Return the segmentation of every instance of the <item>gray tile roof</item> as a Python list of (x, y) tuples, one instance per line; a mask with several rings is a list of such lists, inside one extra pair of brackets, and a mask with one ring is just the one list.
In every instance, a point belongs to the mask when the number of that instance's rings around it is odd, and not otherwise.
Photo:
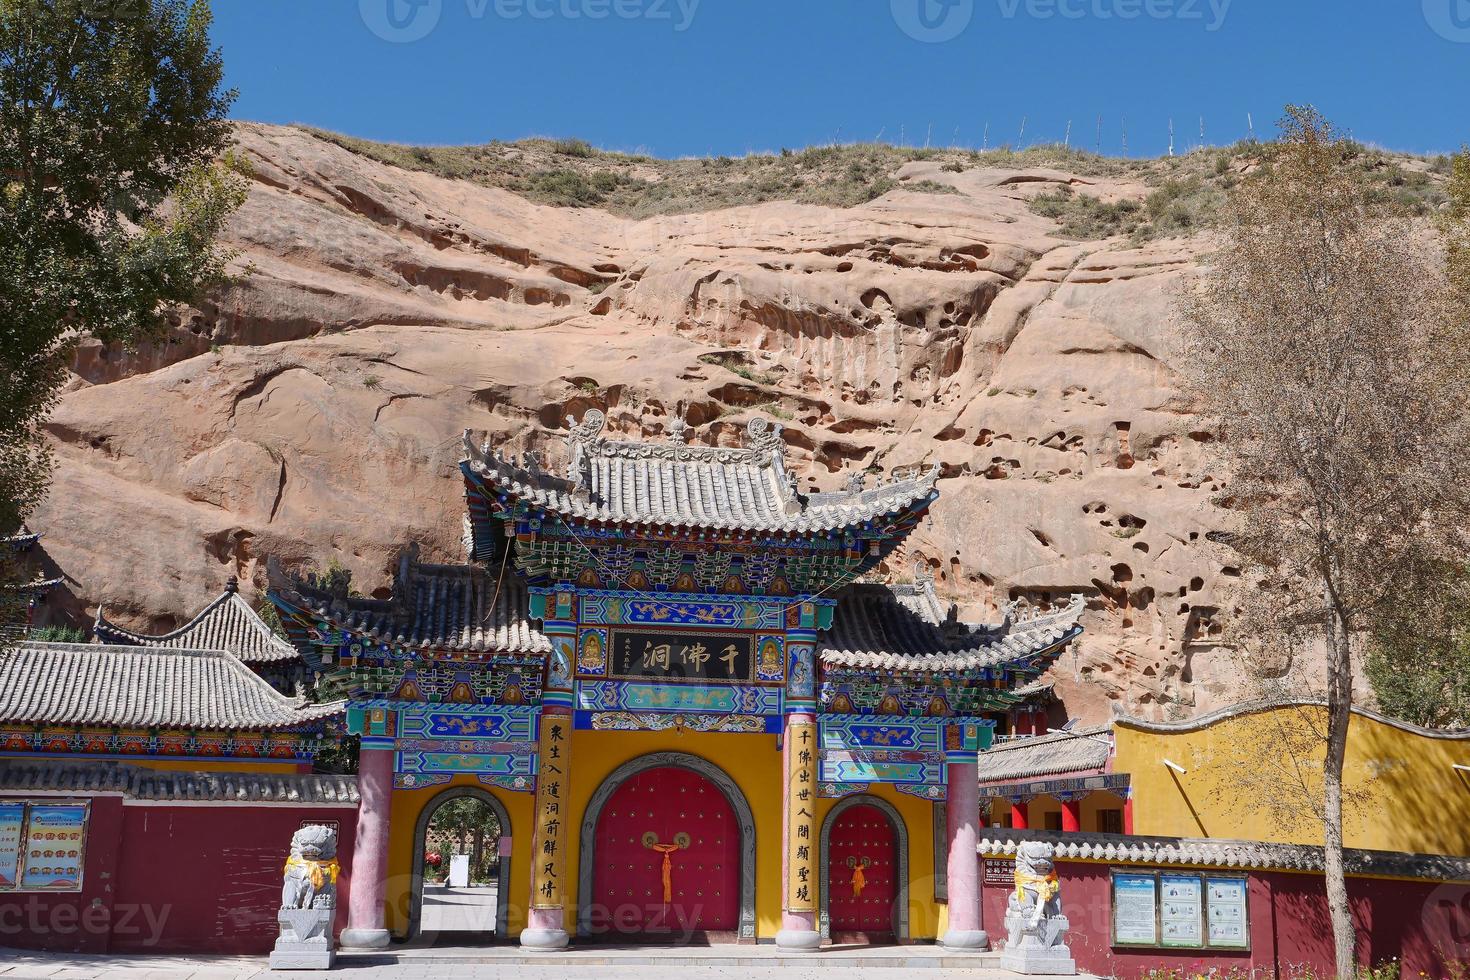
[(323, 619), (379, 642), (402, 646), (469, 652), (536, 654), (550, 652), (550, 643), (529, 616), (529, 593), (516, 571), (507, 568), (502, 577), (477, 565), (445, 565), (418, 563), (411, 548), (401, 560), (391, 599), (379, 600), (335, 595), (320, 588), (310, 576), (303, 580), (288, 578), (276, 566), (271, 567), (272, 586), (284, 596)]
[[(1059, 833), (1054, 831), (981, 828), (977, 848), (979, 855), (993, 857), (1013, 857), (1020, 842), (1039, 840), (1054, 844), (1057, 860), (1085, 860), (1169, 866), (1190, 866), (1255, 870), (1319, 871), (1323, 870), (1323, 850), (1321, 846), (1209, 838), (1173, 838), (1091, 833)], [(1452, 856), (1354, 849), (1345, 850), (1345, 862), (1349, 873), (1446, 881), (1470, 879), (1470, 858)]]
[(280, 729), (309, 724), (343, 713), (343, 704), (308, 705), (280, 694), (238, 659), (225, 651), (26, 642), (0, 656), (0, 722), (97, 727), (155, 727), (206, 730), (247, 730)]
[(1069, 733), (1017, 738), (998, 743), (990, 749), (980, 754), (978, 778), (982, 784), (1004, 782), (1103, 769), (1107, 764), (1111, 749), (1107, 734), (1109, 728), (1105, 726)]
[(169, 633), (152, 635), (134, 632), (109, 622), (99, 606), (93, 632), (104, 643), (185, 649), (226, 650), (247, 663), (266, 664), (298, 659), (300, 655), (293, 645), (273, 632), (238, 591), (232, 579), (225, 592), (211, 602), (189, 622)]
[(0, 536), (0, 544), (7, 544), (18, 551), (26, 550), (37, 542), (41, 535), (23, 524), (13, 534)]
[(127, 798), (157, 801), (212, 801), (355, 805), (360, 802), (356, 777), (337, 775), (298, 775), (238, 772), (219, 773), (157, 770), (124, 764), (60, 760), (39, 762), (0, 760), (0, 792), (27, 793), (42, 791), (78, 793), (118, 793)]
[(950, 619), (937, 624), (926, 614), (929, 603), (911, 595), (899, 596), (886, 585), (856, 583), (839, 594), (831, 630), (819, 636), (819, 656), (824, 666), (930, 671), (958, 671), (979, 669), (1024, 660), (1055, 649), (1079, 634), (1083, 600), (1075, 595), (1062, 609), (1029, 618), (1020, 618), (1011, 610), (1002, 624), (982, 628)]
[(525, 465), (475, 442), (465, 433), (465, 468), (485, 486), (565, 516), (588, 521), (777, 532), (806, 533), (844, 528), (925, 504), (934, 497), (938, 466), (877, 486), (832, 493), (800, 494), (785, 467), (781, 427), (756, 418), (749, 424), (744, 448), (611, 441), (601, 438), (604, 416), (593, 409), (570, 432), (565, 478)]

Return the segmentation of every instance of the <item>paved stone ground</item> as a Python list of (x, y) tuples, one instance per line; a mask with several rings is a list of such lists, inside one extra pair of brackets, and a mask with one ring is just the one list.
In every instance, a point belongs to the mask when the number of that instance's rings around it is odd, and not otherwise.
[[(973, 968), (955, 966), (956, 958), (929, 947), (863, 951), (836, 951), (805, 958), (780, 957), (772, 948), (758, 947), (737, 957), (721, 949), (649, 951), (593, 950), (526, 962), (526, 957), (495, 950), (421, 950), (385, 955), (343, 956), (332, 975), (345, 980), (442, 980), (446, 975), (469, 980), (710, 980), (821, 980), (840, 976), (837, 970), (860, 969), (863, 980), (915, 980), (914, 971), (920, 967), (922, 980), (1012, 980), (1017, 975), (997, 970), (992, 957), (977, 957)], [(260, 980), (293, 977), (308, 980), (314, 973), (272, 973), (263, 958), (220, 957), (51, 955), (0, 949), (0, 979), (29, 978), (36, 980)], [(666, 953), (675, 965), (647, 965), (650, 957), (661, 958)]]
[(446, 886), (425, 884), (421, 914), (421, 928), (427, 932), (493, 932), (496, 922), (497, 902), (495, 885), (466, 888), (451, 888)]

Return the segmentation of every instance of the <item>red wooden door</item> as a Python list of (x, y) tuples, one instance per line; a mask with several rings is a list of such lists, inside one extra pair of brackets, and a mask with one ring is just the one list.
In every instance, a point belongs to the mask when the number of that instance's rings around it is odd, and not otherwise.
[(876, 807), (860, 804), (843, 811), (832, 824), (829, 841), (829, 888), (827, 904), (831, 937), (834, 943), (892, 941), (895, 935), (893, 922), (897, 893), (898, 853), (896, 833), (887, 816)]
[[(721, 791), (702, 775), (676, 766), (649, 770), (628, 779), (609, 798), (600, 815), (596, 831), (591, 924), (595, 935), (631, 940), (679, 942), (707, 933), (737, 933), (739, 917), (739, 831), (733, 810)], [(667, 902), (664, 868), (667, 857)]]

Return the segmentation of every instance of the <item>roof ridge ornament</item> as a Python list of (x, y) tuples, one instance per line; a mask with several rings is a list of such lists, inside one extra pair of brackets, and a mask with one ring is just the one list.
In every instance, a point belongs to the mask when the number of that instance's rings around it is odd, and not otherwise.
[(684, 417), (686, 409), (682, 402), (676, 408), (674, 415), (667, 428), (667, 436), (670, 442), (679, 445), (685, 444), (691, 428)]
[(779, 459), (784, 457), (785, 442), (781, 423), (772, 423), (763, 417), (757, 416), (748, 421), (743, 442), (746, 448), (754, 454), (773, 456)]
[(580, 423), (575, 422), (570, 415), (566, 419), (568, 425), (566, 479), (574, 486), (574, 497), (584, 504), (590, 500), (592, 481), (591, 455), (601, 441), (600, 437), (606, 422), (606, 415), (598, 409), (590, 408), (584, 414)]

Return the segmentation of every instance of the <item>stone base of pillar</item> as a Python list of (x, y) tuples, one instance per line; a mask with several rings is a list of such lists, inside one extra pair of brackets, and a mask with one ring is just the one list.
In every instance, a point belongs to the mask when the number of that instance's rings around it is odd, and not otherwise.
[(822, 940), (819, 932), (809, 929), (782, 929), (776, 934), (775, 941), (778, 948), (787, 952), (813, 952), (820, 948)]
[(379, 928), (348, 928), (343, 929), (339, 937), (339, 943), (342, 948), (363, 949), (377, 949), (386, 948), (390, 943), (391, 936), (387, 929)]
[(523, 949), (535, 952), (553, 952), (562, 950), (567, 948), (569, 944), (569, 935), (564, 929), (556, 928), (525, 928), (520, 935), (520, 944)]
[(951, 929), (946, 932), (940, 941), (942, 946), (947, 949), (981, 951), (988, 950), (989, 946), (988, 934), (982, 930), (959, 930)]

